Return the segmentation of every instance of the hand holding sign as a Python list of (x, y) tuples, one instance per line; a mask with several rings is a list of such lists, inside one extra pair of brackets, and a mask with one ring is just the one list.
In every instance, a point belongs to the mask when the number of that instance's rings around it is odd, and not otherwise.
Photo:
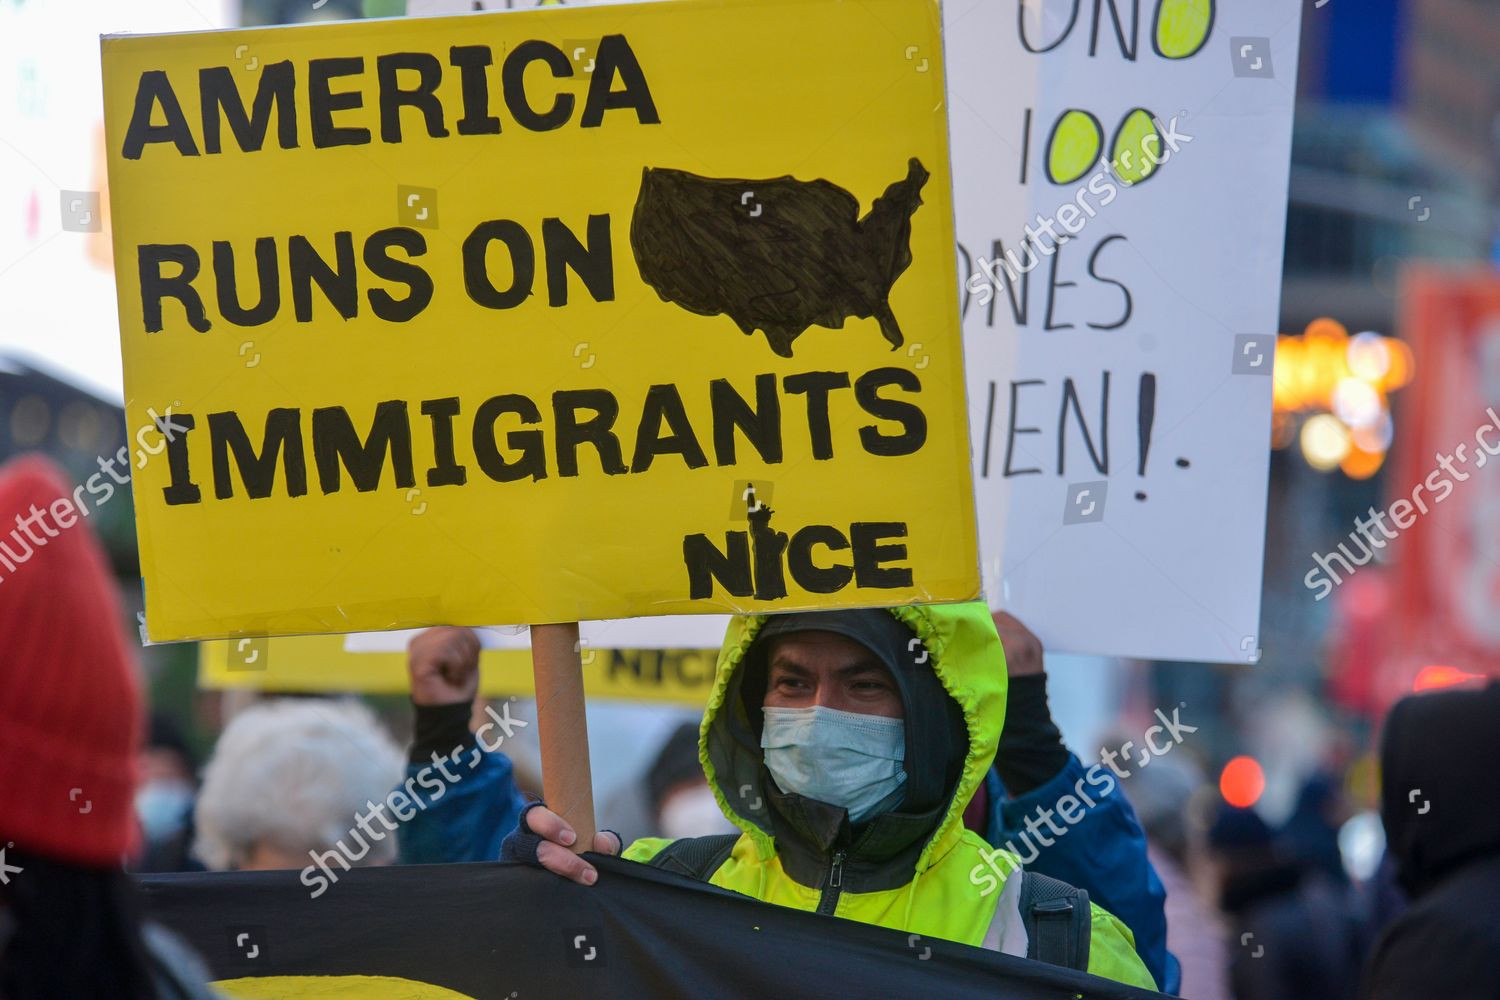
[(579, 848), (577, 833), (564, 818), (543, 805), (537, 805), (524, 812), (523, 821), (528, 830), (543, 841), (536, 848), (536, 862), (549, 871), (583, 885), (592, 885), (597, 881), (598, 871), (579, 855), (583, 849), (612, 856), (620, 854), (622, 847), (619, 837), (611, 831), (604, 831), (594, 834), (589, 847)]

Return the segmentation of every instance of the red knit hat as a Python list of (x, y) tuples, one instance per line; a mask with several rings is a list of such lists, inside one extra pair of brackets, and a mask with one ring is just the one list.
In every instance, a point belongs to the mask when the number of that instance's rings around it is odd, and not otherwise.
[(142, 739), (143, 720), (138, 678), (122, 632), (121, 608), (101, 548), (58, 468), (42, 457), (28, 455), (0, 467), (0, 841), (56, 860), (97, 867), (118, 866), (137, 840), (133, 804), (136, 758)]

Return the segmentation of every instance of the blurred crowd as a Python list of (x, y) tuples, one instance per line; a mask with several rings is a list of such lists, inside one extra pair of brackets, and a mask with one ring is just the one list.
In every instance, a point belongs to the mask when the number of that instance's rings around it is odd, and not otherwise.
[[(86, 523), (55, 536), (4, 582), (0, 604), (0, 997), (209, 997), (205, 967), (180, 942), (145, 918), (130, 873), (291, 869), (333, 881), (350, 866), (516, 857), (516, 833), (552, 839), (529, 808), (541, 796), (534, 767), (477, 736), (487, 718), (478, 691), (479, 641), (468, 629), (438, 628), (421, 633), (409, 648), (412, 740), (404, 750), (376, 714), (354, 698), (267, 697), (234, 714), (203, 761), (172, 719), (148, 713), (104, 558)], [(1273, 826), (1254, 810), (1206, 797), (1203, 765), (1189, 745), (1103, 787), (1063, 743), (1050, 715), (1043, 650), (1022, 622), (995, 614), (1010, 681), (997, 755), (962, 818), (969, 831), (1014, 851), (1022, 816), (1063, 789), (1103, 788), (1078, 820), (1050, 838), (1036, 822), (1025, 865), (1080, 887), (1119, 919), (1158, 989), (1198, 999), (1500, 997), (1490, 955), (1500, 943), (1500, 819), (1486, 779), (1500, 753), (1500, 684), (1465, 686), (1406, 698), (1388, 713), (1379, 742), (1384, 858), (1370, 871), (1353, 862), (1339, 836), (1359, 807), (1340, 772), (1308, 776), (1290, 818)], [(637, 838), (710, 838), (737, 832), (705, 771), (708, 751), (695, 720), (658, 732), (642, 757), (650, 762), (633, 780), (597, 789), (601, 827), (621, 830), (610, 852)], [(59, 473), (40, 459), (23, 457), (0, 470), (0, 525), (70, 495)]]

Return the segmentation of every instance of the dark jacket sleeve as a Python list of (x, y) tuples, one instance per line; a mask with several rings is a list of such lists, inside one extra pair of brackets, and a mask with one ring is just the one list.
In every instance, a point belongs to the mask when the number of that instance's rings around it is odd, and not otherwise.
[(412, 802), (398, 833), (399, 862), (405, 865), (498, 860), (502, 841), (515, 827), (526, 800), (515, 784), (511, 762), (503, 753), (483, 747), (467, 727), (468, 705), (459, 712), (446, 705), (433, 710), (418, 709), (417, 732), (404, 782), (399, 790)]
[(1500, 934), (1495, 925), (1496, 900), (1500, 898), (1500, 860), (1489, 862), (1489, 876), (1480, 868), (1470, 867), (1450, 875), (1445, 885), (1421, 899), (1383, 931), (1367, 964), (1359, 997), (1363, 1000), (1407, 1000), (1414, 997), (1440, 997), (1444, 1000), (1491, 1000), (1500, 995), (1500, 981), (1494, 969)]
[(986, 779), (991, 806), (986, 838), (992, 846), (1005, 847), (1019, 856), (1026, 868), (1087, 890), (1091, 900), (1117, 917), (1131, 930), (1137, 953), (1163, 991), (1174, 993), (1179, 986), (1180, 970), (1166, 948), (1165, 888), (1147, 856), (1146, 838), (1113, 773), (1101, 764), (1086, 770), (1076, 755), (1068, 752), (1066, 765), (1049, 781), (1020, 796), (1009, 798), (997, 772), (992, 768)]

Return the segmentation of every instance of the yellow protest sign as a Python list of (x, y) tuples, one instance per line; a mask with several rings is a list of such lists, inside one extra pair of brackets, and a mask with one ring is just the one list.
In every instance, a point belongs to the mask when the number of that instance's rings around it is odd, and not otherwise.
[[(404, 651), (352, 651), (343, 635), (311, 635), (305, 636), (240, 638), (199, 644), (199, 686), (204, 690), (243, 689), (278, 692), (354, 691), (372, 694), (407, 694), (410, 688)], [(590, 699), (653, 701), (703, 707), (713, 684), (718, 649), (610, 649), (585, 647), (580, 652), (585, 691)], [(488, 697), (534, 694), (535, 678), (529, 649), (483, 649), (480, 654), (481, 694)]]
[(104, 91), (128, 421), (159, 432), (163, 452), (133, 476), (149, 633), (154, 640), (754, 610), (965, 600), (979, 591), (961, 350), (938, 7), (935, 0), (677, 2), (103, 39)]

